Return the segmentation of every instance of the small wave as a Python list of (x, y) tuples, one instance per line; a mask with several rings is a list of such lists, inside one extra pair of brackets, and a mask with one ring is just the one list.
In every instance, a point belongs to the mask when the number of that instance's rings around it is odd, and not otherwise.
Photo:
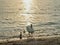
[(58, 23), (53, 22), (49, 22), (44, 25), (54, 25)]
[(57, 25), (59, 23), (53, 22), (49, 22), (45, 23), (40, 24), (42, 25)]

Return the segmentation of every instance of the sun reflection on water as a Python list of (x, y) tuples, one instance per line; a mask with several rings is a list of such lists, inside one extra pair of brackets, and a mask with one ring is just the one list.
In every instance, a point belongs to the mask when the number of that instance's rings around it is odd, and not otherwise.
[(24, 6), (25, 10), (26, 8), (25, 12), (28, 12), (31, 8), (31, 6), (32, 0), (23, 0)]
[(32, 0), (23, 0), (23, 2), (25, 10), (22, 12), (26, 13), (21, 15), (25, 16), (26, 25), (30, 24), (31, 22), (30, 16), (31, 17), (33, 16), (31, 14), (27, 14), (27, 12), (29, 12), (31, 8), (31, 6)]

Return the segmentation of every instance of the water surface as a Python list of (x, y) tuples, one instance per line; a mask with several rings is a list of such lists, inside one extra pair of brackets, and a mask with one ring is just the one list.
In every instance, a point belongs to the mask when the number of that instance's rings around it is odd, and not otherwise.
[(15, 36), (19, 35), (19, 32), (25, 30), (26, 30), (27, 21), (28, 22), (29, 22), (33, 24), (33, 27), (35, 31), (35, 34), (34, 32), (35, 36), (44, 35), (55, 35), (59, 34), (60, 36), (60, 0), (26, 0), (28, 1), (24, 0), (0, 0), (0, 37), (9, 36)]

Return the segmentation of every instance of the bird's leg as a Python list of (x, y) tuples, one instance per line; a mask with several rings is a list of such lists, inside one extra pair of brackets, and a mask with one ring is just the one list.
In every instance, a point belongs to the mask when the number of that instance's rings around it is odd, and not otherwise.
[(32, 34), (30, 32), (30, 37), (32, 37)]
[(31, 33), (28, 33), (28, 37), (31, 37)]
[(30, 37), (30, 33), (28, 33), (28, 37)]

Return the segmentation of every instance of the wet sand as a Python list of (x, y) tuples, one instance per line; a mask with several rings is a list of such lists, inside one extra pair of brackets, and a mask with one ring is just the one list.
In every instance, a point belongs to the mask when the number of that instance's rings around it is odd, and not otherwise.
[(45, 37), (43, 38), (31, 38), (18, 40), (13, 41), (9, 41), (0, 43), (0, 45), (60, 45), (60, 37)]

